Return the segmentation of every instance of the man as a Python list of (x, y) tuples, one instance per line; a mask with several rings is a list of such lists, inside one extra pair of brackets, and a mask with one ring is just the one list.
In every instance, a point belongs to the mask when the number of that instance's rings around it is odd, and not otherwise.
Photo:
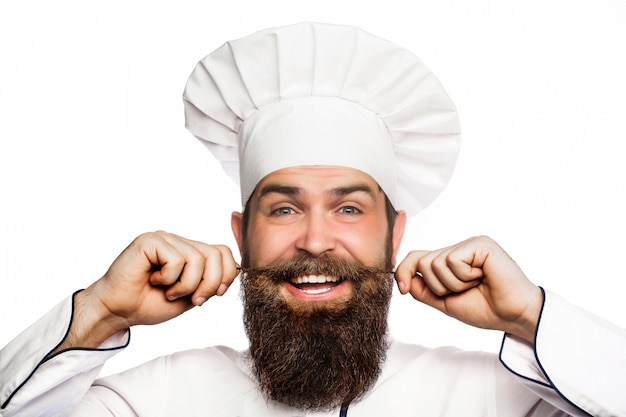
[[(225, 45), (202, 60), (189, 79), (184, 95), (188, 128), (221, 160), (226, 170), (240, 182), (244, 211), (232, 214), (232, 227), (243, 261), (239, 268), (227, 246), (209, 245), (164, 232), (143, 234), (121, 253), (103, 277), (59, 306), (5, 348), (0, 359), (0, 416), (58, 415), (115, 416), (192, 415), (251, 416), (349, 415), (353, 416), (408, 415), (473, 416), (626, 415), (626, 404), (618, 387), (624, 386), (625, 360), (619, 354), (626, 345), (625, 331), (576, 308), (531, 283), (504, 250), (488, 237), (477, 237), (434, 252), (414, 251), (398, 264), (396, 259), (407, 216), (413, 215), (435, 198), (450, 176), (458, 147), (458, 124), (454, 107), (433, 75), (409, 52), (354, 28), (307, 23), (264, 31)], [(114, 376), (96, 380), (99, 369), (107, 358), (128, 344), (130, 326), (164, 322), (227, 291), (241, 268), (244, 323), (251, 344), (247, 353), (221, 347), (176, 353)], [(400, 291), (470, 325), (505, 331), (500, 363), (493, 355), (464, 352), (448, 348), (432, 350), (398, 343), (387, 334), (386, 318), (394, 278)], [(574, 320), (581, 333), (564, 332), (562, 324)]]

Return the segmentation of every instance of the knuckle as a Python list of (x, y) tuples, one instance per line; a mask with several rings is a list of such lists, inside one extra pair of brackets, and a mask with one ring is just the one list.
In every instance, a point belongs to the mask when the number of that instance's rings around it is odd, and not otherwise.
[(438, 257), (432, 260), (431, 267), (434, 272), (438, 274), (442, 273), (446, 270), (448, 265), (447, 262), (447, 257)]
[(218, 258), (218, 259), (222, 256), (222, 252), (218, 245), (206, 245), (205, 250), (206, 258), (214, 258), (212, 259)]
[(168, 234), (168, 233), (162, 230), (157, 230), (155, 231), (144, 233), (144, 235), (150, 238), (165, 238)]
[(474, 238), (475, 241), (482, 244), (490, 244), (494, 242), (491, 238), (485, 235), (479, 235)]
[(220, 244), (221, 245), (215, 245), (215, 246), (220, 252), (228, 254), (232, 254), (232, 252), (230, 248), (228, 246)]
[(425, 270), (427, 267), (429, 263), (425, 258), (420, 258), (416, 263), (417, 269), (421, 271)]
[(457, 265), (462, 262), (462, 255), (454, 251), (451, 251), (445, 258), (445, 264), (448, 268), (452, 269), (453, 268)]
[(188, 252), (187, 255), (188, 261), (194, 263), (200, 263), (204, 262), (205, 256), (201, 251), (193, 247), (191, 247)]
[(142, 244), (156, 239), (160, 240), (165, 238), (166, 232), (162, 231), (158, 230), (160, 231), (146, 232), (145, 232), (141, 234), (135, 238), (134, 242)]

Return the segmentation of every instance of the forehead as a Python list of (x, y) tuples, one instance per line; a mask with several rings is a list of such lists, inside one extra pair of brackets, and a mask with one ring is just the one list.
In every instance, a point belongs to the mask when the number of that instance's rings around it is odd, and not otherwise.
[(295, 188), (302, 193), (324, 193), (340, 189), (351, 189), (365, 191), (369, 190), (373, 198), (382, 193), (378, 184), (371, 176), (359, 170), (353, 168), (334, 166), (301, 166), (281, 169), (273, 172), (262, 179), (257, 186), (254, 195), (258, 198), (263, 195), (269, 190), (273, 190), (277, 187), (290, 187)]

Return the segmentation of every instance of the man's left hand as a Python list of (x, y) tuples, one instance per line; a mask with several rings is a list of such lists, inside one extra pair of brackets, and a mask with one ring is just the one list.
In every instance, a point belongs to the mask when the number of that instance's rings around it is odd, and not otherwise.
[(402, 294), (410, 293), (417, 300), (433, 307), (465, 323), (476, 327), (500, 330), (519, 336), (534, 344), (535, 332), (543, 299), (541, 290), (530, 281), (518, 266), (496, 242), (485, 236), (471, 238), (452, 246), (434, 251), (411, 251), (396, 269), (396, 280)]

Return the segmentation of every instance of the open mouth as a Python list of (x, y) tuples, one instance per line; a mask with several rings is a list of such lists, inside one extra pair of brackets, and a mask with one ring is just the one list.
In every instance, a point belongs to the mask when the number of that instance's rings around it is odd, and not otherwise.
[(307, 294), (314, 295), (326, 293), (332, 290), (344, 281), (341, 277), (336, 276), (314, 275), (304, 275), (292, 279), (290, 283), (299, 290)]

